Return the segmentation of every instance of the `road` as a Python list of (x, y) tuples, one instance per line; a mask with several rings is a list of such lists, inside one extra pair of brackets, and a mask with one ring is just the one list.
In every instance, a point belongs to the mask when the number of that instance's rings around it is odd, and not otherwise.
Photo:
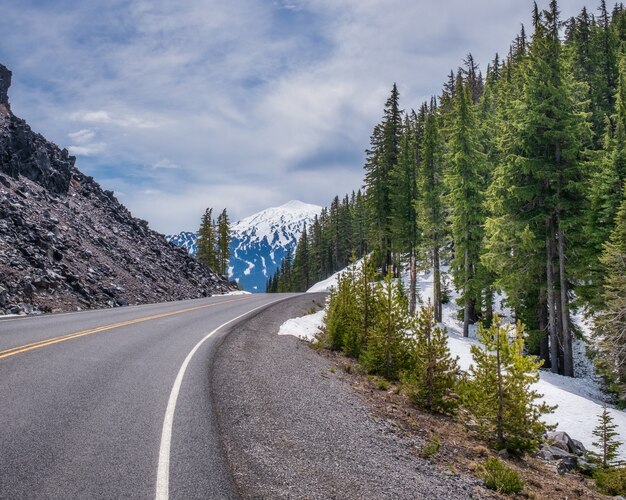
[(237, 498), (237, 493), (223, 450), (211, 401), (208, 372), (219, 345), (232, 326), (244, 317), (288, 296), (259, 294), (221, 297), (105, 310), (0, 320), (0, 498), (30, 498)]

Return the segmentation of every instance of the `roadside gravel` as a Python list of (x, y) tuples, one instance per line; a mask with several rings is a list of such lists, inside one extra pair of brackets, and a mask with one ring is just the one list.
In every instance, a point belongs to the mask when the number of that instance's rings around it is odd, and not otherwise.
[(480, 498), (480, 490), (475, 480), (436, 467), (412, 454), (410, 450), (422, 444), (400, 437), (388, 422), (376, 419), (339, 375), (331, 372), (331, 362), (318, 354), (305, 342), (294, 337), (277, 335), (280, 326), (286, 319), (304, 314), (315, 302), (322, 303), (325, 294), (306, 294), (294, 297), (269, 308), (241, 324), (225, 338), (215, 359), (211, 376), (217, 415), (229, 463), (240, 494), (244, 498), (431, 499), (455, 499)]

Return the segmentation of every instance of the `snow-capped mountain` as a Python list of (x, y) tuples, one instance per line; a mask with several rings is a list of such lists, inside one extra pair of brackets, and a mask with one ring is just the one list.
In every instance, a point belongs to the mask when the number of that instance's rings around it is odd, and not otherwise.
[(197, 241), (198, 235), (195, 233), (186, 231), (180, 233), (176, 235), (170, 235), (166, 236), (167, 240), (177, 246), (185, 249), (191, 255), (195, 256), (197, 252)]
[[(305, 224), (309, 226), (320, 212), (322, 207), (293, 200), (281, 206), (266, 209), (237, 222), (231, 226), (231, 251), (229, 273), (229, 278), (237, 281), (245, 290), (253, 292), (264, 292), (267, 279), (273, 274), (289, 250), (295, 253), (296, 246)], [(183, 232), (177, 235), (166, 236), (169, 241), (186, 249), (190, 254), (195, 255), (197, 248), (197, 233)]]

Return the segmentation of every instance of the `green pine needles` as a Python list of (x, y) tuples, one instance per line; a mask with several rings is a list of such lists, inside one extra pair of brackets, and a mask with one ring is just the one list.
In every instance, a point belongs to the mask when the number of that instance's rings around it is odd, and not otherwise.
[(458, 358), (452, 358), (448, 346), (446, 329), (435, 325), (433, 308), (429, 306), (418, 311), (409, 324), (409, 337), (407, 341), (409, 358), (408, 368), (404, 371), (402, 379), (405, 388), (412, 402), (428, 411), (438, 413), (452, 413), (458, 405), (457, 387), (459, 370), (457, 362)]
[(490, 328), (479, 327), (478, 336), (484, 347), (476, 345), (470, 348), (475, 362), (470, 368), (469, 376), (462, 386), (462, 402), (471, 419), (476, 423), (479, 435), (496, 448), (517, 452), (534, 450), (549, 427), (541, 419), (542, 415), (554, 410), (546, 404), (535, 402), (541, 396), (532, 388), (532, 384), (538, 381), (541, 362), (523, 354), (524, 329), (519, 321), (511, 333), (507, 325), (502, 325), (500, 318), (496, 315)]
[(617, 430), (618, 426), (613, 422), (613, 418), (605, 404), (602, 412), (598, 417), (598, 426), (594, 429), (593, 434), (597, 439), (597, 441), (592, 442), (593, 446), (601, 451), (597, 452), (592, 451), (588, 453), (589, 458), (603, 468), (609, 468), (623, 465), (623, 462), (616, 459), (619, 457), (619, 448), (624, 444), (617, 439), (620, 434)]

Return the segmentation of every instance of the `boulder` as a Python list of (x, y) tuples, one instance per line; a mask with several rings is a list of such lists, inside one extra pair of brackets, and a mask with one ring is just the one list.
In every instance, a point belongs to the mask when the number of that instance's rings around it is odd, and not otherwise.
[(547, 439), (549, 443), (553, 446), (561, 449), (569, 453), (577, 455), (581, 455), (584, 451), (584, 447), (580, 441), (576, 441), (571, 438), (567, 433), (562, 431), (556, 432), (549, 432), (547, 435)]
[(537, 454), (538, 457), (545, 460), (556, 460), (575, 456), (568, 452), (558, 447), (544, 444), (541, 448)]
[(564, 474), (573, 470), (577, 469), (578, 465), (578, 458), (575, 456), (566, 457), (561, 459), (557, 467), (558, 474)]

